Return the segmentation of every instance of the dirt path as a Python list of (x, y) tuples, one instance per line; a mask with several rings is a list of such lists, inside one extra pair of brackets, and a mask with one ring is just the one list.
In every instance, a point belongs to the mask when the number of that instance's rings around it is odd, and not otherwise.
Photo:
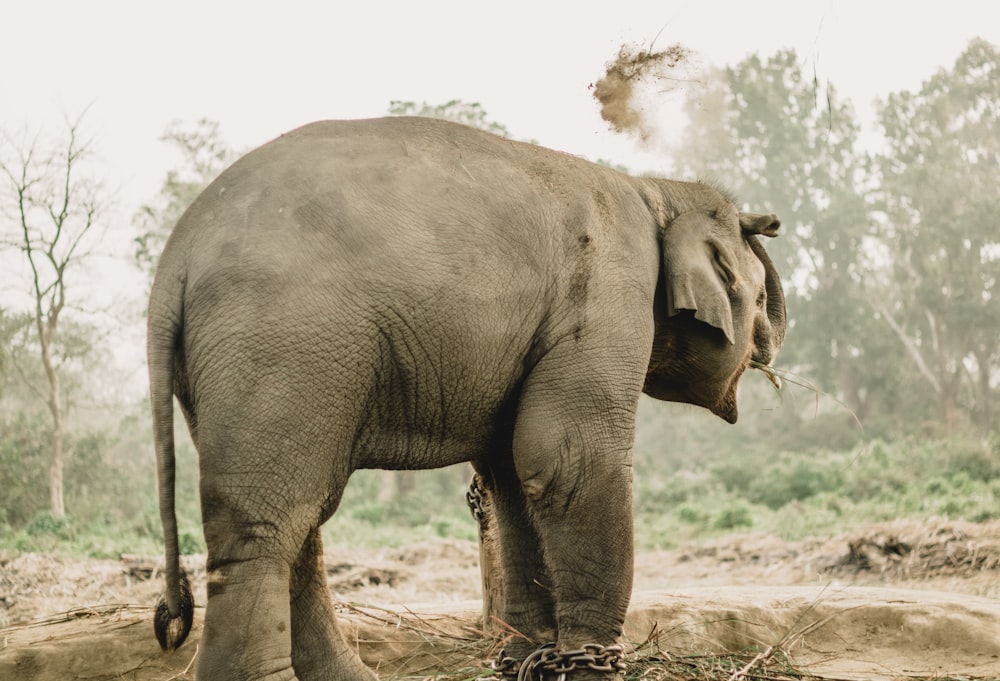
[[(640, 554), (636, 562), (636, 586), (626, 630), (627, 641), (674, 654), (719, 653), (778, 644), (799, 670), (829, 679), (927, 677), (1000, 678), (1000, 523), (898, 523), (875, 526), (837, 538), (790, 543), (761, 534), (731, 537), (681, 549)], [(79, 561), (26, 554), (0, 558), (0, 679), (181, 679), (200, 638), (200, 622), (186, 645), (172, 655), (161, 654), (152, 636), (149, 608), (162, 588), (154, 559)], [(487, 650), (478, 633), (479, 586), (478, 549), (473, 543), (444, 540), (410, 548), (361, 551), (330, 548), (327, 558), (329, 584), (366, 662), (380, 667), (383, 677), (396, 673), (421, 674), (479, 665)], [(203, 558), (186, 558), (197, 596), (204, 593)]]

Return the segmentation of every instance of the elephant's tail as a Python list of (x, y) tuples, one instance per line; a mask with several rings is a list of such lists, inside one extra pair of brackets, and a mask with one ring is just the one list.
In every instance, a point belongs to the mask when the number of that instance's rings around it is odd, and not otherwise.
[(157, 639), (164, 650), (173, 650), (183, 643), (192, 626), (194, 602), (187, 577), (180, 566), (178, 533), (175, 509), (175, 460), (173, 400), (176, 350), (181, 337), (183, 285), (177, 286), (180, 291), (170, 291), (172, 286), (154, 281), (148, 313), (147, 355), (150, 380), (150, 395), (156, 457), (160, 512), (165, 546), (165, 591), (157, 603), (154, 619), (154, 628)]

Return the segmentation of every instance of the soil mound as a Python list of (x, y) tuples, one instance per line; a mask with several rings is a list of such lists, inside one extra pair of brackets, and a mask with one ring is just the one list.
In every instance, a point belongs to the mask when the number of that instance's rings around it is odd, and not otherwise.
[(877, 574), (889, 580), (926, 580), (944, 577), (973, 577), (983, 572), (1000, 570), (1000, 538), (996, 522), (984, 524), (938, 520), (929, 522), (897, 521), (866, 529), (848, 536), (848, 553), (827, 568), (829, 574)]
[[(636, 560), (636, 588), (626, 627), (631, 674), (645, 678), (726, 678), (745, 664), (786, 670), (758, 678), (890, 679), (899, 677), (1000, 679), (1000, 521), (980, 524), (939, 520), (921, 523), (901, 521), (863, 528), (834, 538), (789, 542), (767, 535), (733, 536), (675, 550), (641, 553)], [(190, 663), (197, 654), (203, 608), (197, 609), (195, 626), (187, 643), (172, 654), (161, 653), (152, 633), (152, 607), (162, 587), (158, 559), (124, 555), (120, 561), (80, 560), (24, 554), (0, 558), (0, 679), (43, 681), (71, 678), (156, 680), (192, 678)], [(497, 646), (480, 624), (478, 548), (473, 542), (443, 540), (400, 549), (363, 550), (331, 547), (327, 557), (329, 586), (341, 608), (341, 618), (364, 659), (386, 677), (461, 673), (460, 679), (488, 675), (487, 661)], [(183, 558), (197, 597), (205, 593), (204, 557)], [(718, 676), (701, 672), (725, 655), (740, 655), (743, 662)]]

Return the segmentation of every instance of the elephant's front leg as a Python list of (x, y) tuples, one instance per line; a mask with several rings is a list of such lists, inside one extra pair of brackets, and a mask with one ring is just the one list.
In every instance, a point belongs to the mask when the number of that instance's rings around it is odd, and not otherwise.
[(557, 627), (556, 654), (568, 654), (556, 664), (567, 666), (571, 650), (594, 656), (594, 666), (573, 672), (573, 678), (617, 675), (622, 668), (617, 642), (621, 635), (632, 588), (633, 560), (631, 486), (631, 452), (635, 398), (627, 393), (618, 399), (607, 385), (581, 385), (572, 390), (556, 389), (552, 381), (537, 381), (523, 397), (515, 431), (514, 462), (537, 531), (549, 577)]

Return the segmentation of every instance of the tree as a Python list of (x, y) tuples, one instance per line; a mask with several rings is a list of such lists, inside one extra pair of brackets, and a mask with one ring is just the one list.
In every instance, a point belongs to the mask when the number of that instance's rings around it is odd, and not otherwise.
[(686, 163), (682, 170), (715, 178), (727, 184), (741, 200), (756, 210), (774, 210), (783, 220), (782, 238), (767, 245), (783, 276), (787, 288), (790, 325), (781, 363), (794, 366), (828, 390), (834, 390), (859, 418), (880, 402), (886, 386), (872, 369), (884, 346), (870, 336), (874, 313), (867, 302), (863, 283), (872, 265), (866, 258), (869, 235), (868, 187), (864, 184), (870, 159), (858, 149), (858, 127), (851, 104), (840, 99), (833, 85), (802, 72), (802, 61), (792, 50), (784, 50), (765, 60), (755, 55), (724, 70), (702, 92), (694, 92), (685, 105), (691, 123), (677, 157)]
[(394, 116), (422, 116), (443, 119), (463, 124), (490, 132), (503, 137), (511, 137), (508, 129), (502, 124), (488, 119), (488, 114), (478, 102), (470, 103), (455, 99), (439, 105), (431, 105), (423, 101), (419, 106), (415, 102), (394, 100), (390, 102), (388, 113)]
[(158, 196), (152, 201), (141, 206), (136, 216), (142, 232), (136, 240), (135, 260), (151, 279), (159, 256), (172, 229), (185, 210), (214, 178), (238, 157), (238, 153), (223, 140), (218, 122), (202, 118), (188, 128), (178, 121), (171, 122), (160, 139), (180, 151), (182, 158), (181, 166), (168, 172)]
[(918, 370), (923, 382), (938, 399), (941, 416), (949, 433), (959, 425), (958, 415), (964, 410), (984, 434), (993, 430), (993, 394), (1000, 363), (1000, 233), (996, 226), (1000, 200), (1000, 51), (984, 40), (973, 40), (951, 70), (939, 70), (916, 92), (893, 93), (880, 107), (879, 118), (885, 134), (887, 150), (879, 162), (883, 184), (881, 206), (886, 214), (879, 233), (893, 254), (891, 266), (872, 299), (885, 323)]
[(49, 495), (52, 515), (57, 518), (65, 517), (63, 482), (65, 427), (65, 411), (61, 381), (62, 366), (67, 357), (61, 350), (59, 341), (73, 272), (85, 256), (106, 208), (104, 193), (100, 185), (87, 178), (81, 170), (90, 154), (90, 144), (80, 138), (80, 120), (67, 124), (67, 138), (50, 149), (40, 146), (37, 137), (21, 144), (5, 136), (0, 162), (4, 207), (4, 245), (19, 251), (27, 268), (29, 293), (32, 302), (31, 319), (47, 384), (45, 399), (52, 423), (49, 457)]

